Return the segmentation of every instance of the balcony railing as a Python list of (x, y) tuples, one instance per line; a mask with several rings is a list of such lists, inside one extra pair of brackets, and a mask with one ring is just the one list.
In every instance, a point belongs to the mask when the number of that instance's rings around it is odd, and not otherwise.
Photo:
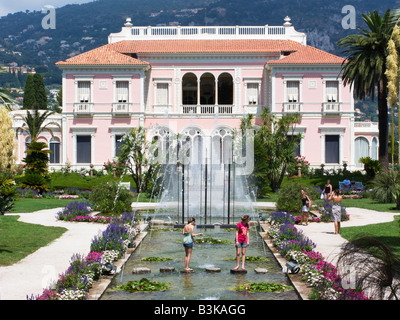
[(283, 111), (287, 113), (294, 113), (301, 112), (302, 103), (300, 102), (288, 102), (283, 104)]
[(323, 113), (329, 114), (340, 113), (341, 109), (341, 106), (339, 102), (327, 102), (323, 103)]
[(233, 112), (233, 106), (231, 105), (183, 105), (182, 108), (182, 113), (185, 114), (192, 114), (190, 113), (197, 114), (232, 114)]
[(119, 102), (117, 103), (113, 103), (113, 113), (116, 114), (126, 114), (130, 112), (131, 108), (130, 109), (131, 103)]
[(74, 106), (74, 112), (77, 114), (89, 114), (93, 113), (93, 103), (83, 102), (79, 102), (81, 103), (75, 103)]

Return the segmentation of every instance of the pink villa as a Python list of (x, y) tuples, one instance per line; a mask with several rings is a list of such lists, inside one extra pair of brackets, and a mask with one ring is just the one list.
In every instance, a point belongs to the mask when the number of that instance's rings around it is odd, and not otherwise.
[[(63, 72), (63, 112), (48, 119), (59, 124), (55, 128), (55, 138), (45, 134), (41, 139), (48, 143), (53, 153), (50, 160), (52, 168), (59, 169), (69, 164), (72, 170), (88, 169), (92, 164), (97, 170), (117, 156), (122, 136), (134, 127), (143, 126), (147, 131), (147, 139), (172, 134), (184, 134), (194, 137), (218, 137), (219, 143), (240, 127), (241, 119), (247, 114), (255, 114), (255, 127), (262, 108), (268, 108), (277, 116), (298, 111), (301, 116), (301, 123), (295, 126), (293, 132), (303, 134), (295, 154), (302, 154), (313, 168), (319, 168), (323, 163), (326, 169), (339, 169), (346, 163), (349, 170), (363, 169), (358, 161), (359, 157), (368, 156), (376, 159), (378, 154), (378, 128), (376, 123), (366, 122), (355, 122), (352, 88), (343, 86), (340, 73), (342, 58), (307, 45), (306, 34), (297, 32), (286, 16), (284, 26), (211, 26), (135, 27), (128, 18), (121, 32), (109, 35), (108, 44), (56, 64)], [(18, 161), (23, 160), (27, 136), (19, 135)], [(16, 118), (15, 127), (20, 126)]]

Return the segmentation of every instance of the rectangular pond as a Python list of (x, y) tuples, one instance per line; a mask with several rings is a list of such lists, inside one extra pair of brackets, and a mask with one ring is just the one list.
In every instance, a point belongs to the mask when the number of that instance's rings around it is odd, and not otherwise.
[[(251, 227), (250, 239), (251, 243), (246, 252), (248, 257), (260, 257), (262, 261), (246, 262), (247, 274), (233, 274), (229, 271), (236, 266), (234, 241), (235, 233), (234, 229), (212, 228), (196, 228), (195, 233), (204, 232), (203, 236), (198, 238), (192, 252), (190, 267), (196, 272), (188, 274), (183, 273), (185, 252), (182, 243), (182, 229), (162, 226), (149, 228), (147, 236), (127, 261), (121, 273), (117, 274), (110, 285), (101, 298), (103, 300), (238, 300), (299, 300), (300, 298), (295, 290), (278, 293), (252, 293), (233, 290), (234, 287), (255, 282), (276, 283), (290, 286), (290, 282), (287, 275), (283, 273), (279, 264), (259, 235), (256, 227)], [(134, 293), (123, 291), (113, 291), (113, 287), (132, 281), (137, 281), (145, 277), (151, 281), (158, 281), (170, 283), (171, 288), (163, 292), (138, 292)], [(146, 274), (133, 274), (132, 270), (139, 267), (150, 268), (151, 272)], [(142, 258), (157, 257), (172, 259), (168, 261), (152, 262), (142, 261)], [(164, 273), (160, 271), (160, 267), (174, 267), (176, 271)], [(220, 268), (221, 272), (211, 273), (207, 272), (205, 268)], [(200, 242), (208, 238), (217, 240), (216, 244)], [(256, 268), (268, 269), (267, 273), (255, 273)]]

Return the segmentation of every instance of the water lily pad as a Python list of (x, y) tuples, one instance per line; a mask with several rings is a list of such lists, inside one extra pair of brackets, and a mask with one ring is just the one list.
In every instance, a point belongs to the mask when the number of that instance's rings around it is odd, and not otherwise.
[(140, 260), (146, 262), (159, 262), (170, 261), (174, 260), (172, 258), (164, 257), (144, 257)]
[(260, 282), (258, 283), (251, 283), (240, 285), (234, 288), (233, 289), (233, 290), (240, 291), (244, 291), (252, 293), (259, 292), (278, 292), (276, 293), (283, 292), (293, 290), (295, 289), (291, 286), (273, 283), (270, 283)]
[(128, 283), (124, 284), (118, 286), (113, 288), (112, 291), (118, 291), (139, 292), (145, 292), (164, 291), (170, 288), (170, 283), (159, 282), (155, 281), (151, 281), (146, 278), (142, 278), (141, 280), (137, 281), (129, 281)]

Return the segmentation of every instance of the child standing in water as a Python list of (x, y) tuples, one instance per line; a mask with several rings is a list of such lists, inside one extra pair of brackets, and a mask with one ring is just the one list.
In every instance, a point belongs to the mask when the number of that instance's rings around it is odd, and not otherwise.
[(237, 224), (236, 231), (235, 243), (236, 249), (236, 263), (237, 261), (236, 267), (232, 270), (237, 270), (239, 269), (240, 259), (240, 251), (242, 254), (242, 270), (246, 270), (245, 267), (245, 258), (246, 248), (249, 244), (250, 246), (249, 231), (249, 224), (248, 224), (251, 218), (247, 215), (245, 215), (241, 217), (242, 221)]
[(183, 245), (185, 249), (185, 256), (184, 263), (185, 265), (184, 270), (187, 271), (192, 271), (192, 270), (189, 266), (193, 245), (194, 242), (193, 237), (198, 236), (202, 236), (203, 234), (204, 233), (195, 234), (193, 233), (195, 224), (195, 218), (191, 217), (188, 221), (188, 222), (184, 227), (182, 231), (183, 236), (184, 234)]

